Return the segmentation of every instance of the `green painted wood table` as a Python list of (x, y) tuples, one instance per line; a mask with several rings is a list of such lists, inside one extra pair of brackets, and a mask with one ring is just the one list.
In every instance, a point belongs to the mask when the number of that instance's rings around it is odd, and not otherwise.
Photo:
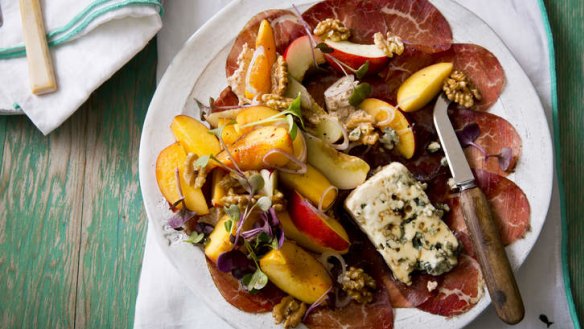
[[(95, 92), (76, 114), (48, 137), (42, 136), (25, 116), (0, 117), (0, 328), (130, 328), (132, 324), (147, 222), (138, 182), (138, 151), (143, 120), (155, 88), (156, 44), (152, 42), (119, 72)], [(584, 316), (584, 249), (580, 238), (584, 232), (584, 193), (584, 171), (581, 164), (584, 159), (584, 108), (583, 56), (584, 52), (584, 4), (581, 0), (559, 1), (546, 0), (556, 45), (561, 155), (569, 239), (569, 266), (576, 306), (580, 316)]]

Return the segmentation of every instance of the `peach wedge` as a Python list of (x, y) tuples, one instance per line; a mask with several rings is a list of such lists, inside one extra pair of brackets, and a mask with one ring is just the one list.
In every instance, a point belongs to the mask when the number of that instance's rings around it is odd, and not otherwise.
[[(415, 137), (413, 131), (409, 122), (401, 111), (388, 103), (375, 98), (367, 98), (358, 106), (376, 119), (377, 122), (381, 122), (384, 124), (378, 125), (382, 130), (387, 127), (395, 130), (399, 138), (396, 148), (398, 151), (404, 158), (409, 159), (415, 154)], [(393, 115), (392, 119), (388, 121), (388, 115)]]
[[(156, 163), (156, 177), (160, 191), (170, 204), (174, 204), (180, 199), (179, 184), (184, 198), (184, 202), (187, 208), (195, 212), (199, 215), (209, 214), (209, 212), (206, 201), (201, 189), (196, 189), (185, 181), (183, 177), (184, 166), (186, 155), (184, 148), (177, 142), (167, 147), (159, 153)], [(183, 205), (179, 204), (177, 208), (181, 209)], [(178, 174), (175, 172), (178, 168)]]
[(182, 145), (187, 153), (193, 153), (200, 157), (201, 156), (215, 154), (219, 153), (221, 149), (218, 139), (213, 135), (209, 133), (209, 129), (199, 121), (187, 115), (177, 115), (171, 124), (171, 129), (176, 138)]

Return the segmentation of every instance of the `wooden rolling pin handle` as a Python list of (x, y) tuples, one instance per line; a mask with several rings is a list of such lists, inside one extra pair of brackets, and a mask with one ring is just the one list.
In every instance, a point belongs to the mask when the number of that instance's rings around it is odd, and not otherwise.
[(492, 217), (491, 211), (486, 197), (478, 187), (474, 187), (461, 191), (460, 200), (464, 217), (471, 235), (475, 251), (493, 304), (499, 317), (508, 324), (516, 324), (524, 318), (524, 305), (508, 259), (503, 245), (500, 240), (498, 228)]

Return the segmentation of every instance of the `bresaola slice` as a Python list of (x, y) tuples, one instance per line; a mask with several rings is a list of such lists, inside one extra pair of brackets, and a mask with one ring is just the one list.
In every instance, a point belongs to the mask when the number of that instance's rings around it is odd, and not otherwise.
[(251, 294), (243, 289), (238, 280), (233, 277), (230, 273), (225, 273), (218, 270), (215, 264), (211, 262), (207, 258), (207, 265), (212, 278), (217, 288), (225, 300), (232, 305), (242, 311), (252, 313), (257, 313), (270, 312), (275, 305), (286, 295), (273, 285), (269, 284), (256, 294)]
[(226, 64), (226, 76), (230, 77), (237, 68), (237, 59), (242, 49), (243, 45), (247, 43), (249, 47), (254, 48), (258, 29), (262, 20), (267, 19), (270, 23), (274, 31), (274, 36), (276, 43), (277, 52), (282, 54), (291, 41), (305, 34), (303, 27), (298, 22), (297, 16), (292, 11), (275, 9), (273, 10), (267, 10), (259, 13), (250, 19), (238, 35), (235, 40), (228, 56)]
[(442, 282), (438, 283), (433, 291), (433, 296), (417, 308), (430, 313), (449, 317), (464, 313), (471, 309), (480, 300), (484, 293), (484, 284), (482, 275), (478, 262), (464, 254), (459, 257), (459, 263), (452, 271), (445, 274)]
[(358, 43), (373, 44), (373, 35), (377, 32), (385, 33), (389, 31), (403, 39), (406, 44), (426, 52), (436, 52), (448, 49), (452, 41), (452, 34), (449, 24), (440, 12), (428, 0), (391, 0), (331, 0), (318, 3), (307, 10), (302, 15), (306, 22), (314, 29), (319, 22), (327, 18), (336, 18), (342, 21), (351, 31), (351, 41)]
[(504, 176), (507, 176), (515, 167), (521, 153), (522, 145), (521, 138), (513, 126), (504, 119), (493, 114), (478, 112), (462, 109), (458, 109), (451, 112), (450, 116), (455, 129), (459, 130), (472, 123), (476, 123), (480, 130), (480, 135), (474, 142), (485, 149), (486, 153), (489, 155), (499, 154), (504, 147), (511, 148), (511, 163), (505, 172), (501, 167), (497, 157), (490, 156), (487, 160), (477, 147), (467, 146), (464, 150), (467, 159), (472, 168), (481, 169)]
[[(494, 219), (498, 226), (501, 240), (504, 245), (508, 245), (519, 239), (523, 238), (529, 229), (530, 225), (530, 208), (529, 203), (525, 194), (516, 184), (504, 177), (479, 169), (475, 169), (474, 172), (478, 185), (485, 194), (489, 202)], [(474, 257), (474, 249), (464, 219), (460, 205), (457, 197), (447, 201), (451, 209), (445, 221), (453, 231), (462, 244), (466, 253)]]

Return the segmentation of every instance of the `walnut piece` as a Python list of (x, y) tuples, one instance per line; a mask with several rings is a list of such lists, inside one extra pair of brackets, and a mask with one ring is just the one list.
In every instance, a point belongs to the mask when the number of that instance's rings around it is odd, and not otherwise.
[(339, 279), (343, 290), (353, 299), (358, 302), (362, 304), (370, 303), (372, 301), (373, 297), (372, 291), (376, 289), (376, 283), (374, 279), (366, 273), (364, 272), (362, 268), (356, 268), (351, 266)]
[[(219, 184), (221, 188), (227, 191), (225, 195), (220, 199), (218, 203), (225, 207), (228, 207), (232, 205), (236, 205), (243, 209), (249, 204), (255, 203), (258, 199), (264, 195), (257, 194), (252, 197), (250, 197), (249, 193), (241, 184), (236, 174), (231, 172), (223, 177)], [(286, 201), (282, 192), (275, 190), (271, 197), (272, 205), (276, 211), (280, 211), (284, 209), (286, 204)], [(259, 172), (256, 171), (248, 171), (244, 173), (248, 177)]]
[(461, 105), (464, 107), (469, 108), (475, 104), (475, 100), (481, 100), (481, 95), (478, 89), (477, 89), (463, 72), (455, 70), (453, 71), (448, 79), (446, 79), (443, 85), (443, 89), (448, 99)]
[(379, 139), (379, 134), (375, 130), (374, 124), (375, 120), (374, 120), (373, 116), (362, 110), (357, 110), (349, 115), (345, 124), (346, 129), (349, 131), (349, 140), (353, 142), (358, 142), (361, 144), (370, 145), (374, 145)]
[(288, 109), (288, 108), (291, 104), (293, 100), (293, 99), (281, 96), (277, 94), (263, 94), (260, 99), (262, 103), (266, 106), (274, 109), (280, 111)]
[(272, 313), (276, 323), (277, 324), (284, 322), (284, 328), (292, 328), (298, 326), (302, 321), (302, 319), (307, 309), (306, 304), (295, 300), (292, 296), (287, 296), (282, 299), (280, 303), (274, 306)]
[(195, 188), (200, 189), (205, 183), (207, 174), (206, 167), (201, 167), (197, 166), (195, 162), (197, 161), (198, 157), (195, 153), (188, 153), (184, 165), (185, 169), (183, 173), (183, 177), (186, 182), (190, 185), (194, 185)]
[(273, 66), (272, 65), (271, 82), (272, 88), (271, 93), (281, 96), (285, 93), (287, 87), (288, 81), (288, 73), (287, 64), (282, 55), (278, 55), (277, 59)]
[(401, 55), (404, 50), (404, 45), (401, 38), (399, 36), (391, 34), (390, 32), (387, 32), (385, 36), (380, 32), (374, 33), (374, 44), (386, 54), (391, 59), (394, 55)]
[(341, 21), (337, 19), (328, 18), (323, 21), (320, 21), (314, 30), (314, 34), (319, 37), (323, 40), (329, 39), (336, 42), (340, 41), (344, 41), (349, 39), (351, 34), (349, 29), (345, 27)]

